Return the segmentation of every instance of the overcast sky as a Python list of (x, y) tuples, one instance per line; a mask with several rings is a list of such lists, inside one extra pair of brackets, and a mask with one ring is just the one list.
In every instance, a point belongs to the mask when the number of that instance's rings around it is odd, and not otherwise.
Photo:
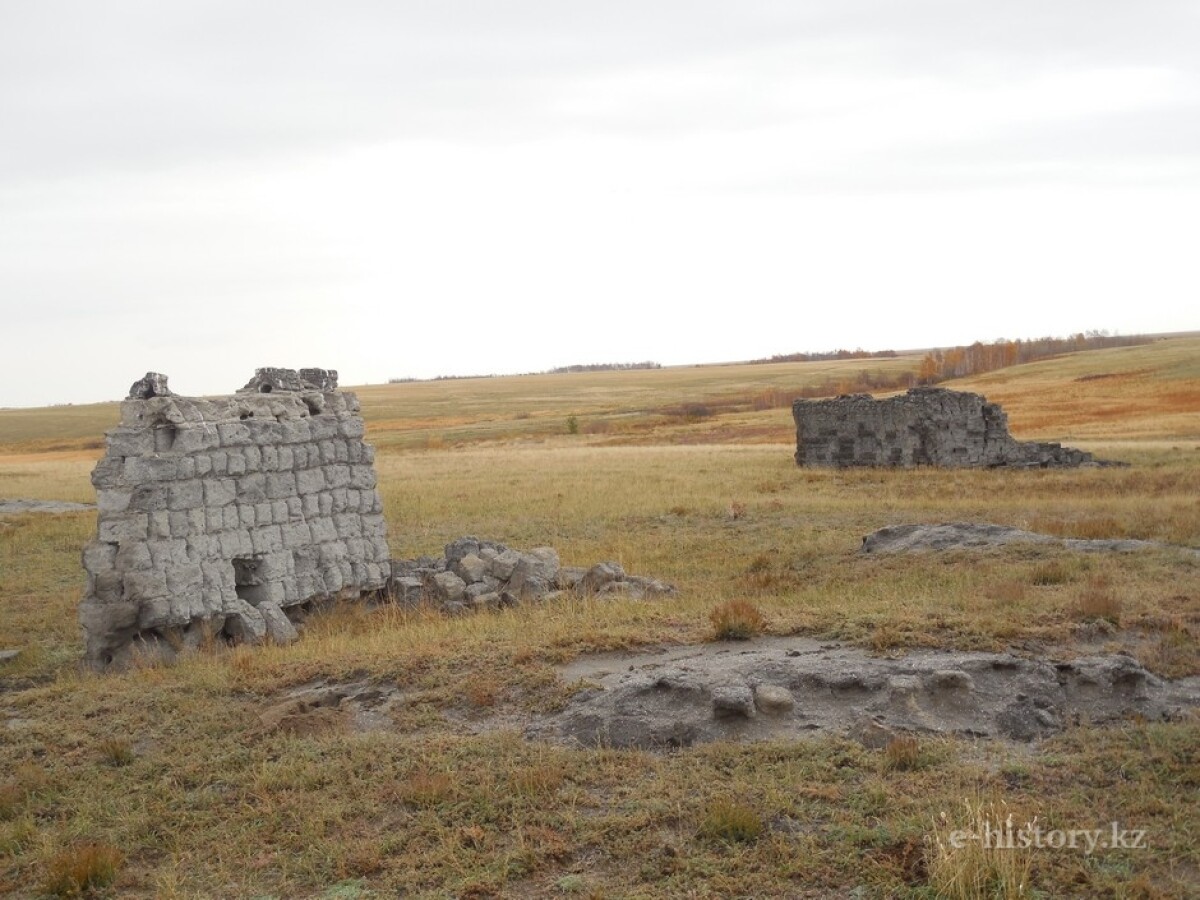
[(117, 399), (148, 369), (167, 373), (180, 394), (224, 393), (241, 386), (259, 366), (339, 368), (346, 386), (407, 376), (532, 371), (576, 363), (653, 360), (666, 364), (730, 360), (833, 347), (902, 348), (1105, 329), (1125, 333), (1200, 329), (1200, 2), (1083, 0), (739, 0), (248, 2), (0, 0), (0, 407)]

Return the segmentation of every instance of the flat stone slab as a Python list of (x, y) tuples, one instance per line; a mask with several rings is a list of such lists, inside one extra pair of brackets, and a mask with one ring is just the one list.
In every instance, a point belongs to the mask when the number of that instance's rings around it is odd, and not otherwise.
[(1017, 544), (1031, 544), (1054, 545), (1081, 552), (1131, 552), (1150, 549), (1176, 549), (1200, 558), (1200, 549), (1167, 544), (1154, 541), (1123, 539), (1070, 539), (996, 524), (959, 522), (932, 524), (907, 524), (884, 527), (864, 537), (861, 548), (862, 553), (890, 553), (982, 549)]
[(60, 513), (80, 511), (95, 509), (95, 504), (76, 503), (64, 501), (29, 499), (8, 499), (0, 498), (0, 514), (33, 512), (38, 513)]
[(1200, 705), (1200, 676), (1171, 682), (1153, 675), (1130, 656), (1119, 654), (1065, 660), (1027, 659), (1011, 654), (918, 650), (899, 658), (879, 658), (857, 648), (799, 638), (766, 638), (744, 643), (718, 643), (641, 653), (614, 653), (582, 657), (559, 670), (564, 682), (582, 687), (562, 711), (535, 722), (527, 730), (527, 736), (581, 745), (663, 749), (721, 740), (794, 739), (823, 734), (852, 735), (903, 731), (1027, 742), (1055, 734), (1069, 725), (1110, 723), (1136, 716), (1149, 720), (1171, 720)]

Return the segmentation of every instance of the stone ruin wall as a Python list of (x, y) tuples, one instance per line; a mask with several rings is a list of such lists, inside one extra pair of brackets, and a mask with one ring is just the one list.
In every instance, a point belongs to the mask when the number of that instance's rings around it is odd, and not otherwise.
[(385, 588), (389, 573), (389, 553), (371, 446), (364, 441), (364, 425), (355, 394), (337, 391), (337, 372), (315, 369), (295, 370), (260, 369), (247, 386), (231, 396), (208, 399), (182, 397), (169, 392), (165, 376), (150, 374), (134, 384), (121, 409), (120, 425), (106, 434), (106, 453), (92, 474), (99, 514), (97, 535), (83, 550), (88, 589), (78, 612), (85, 636), (87, 662), (97, 668), (125, 664), (136, 651), (170, 658), (179, 649), (215, 638), (249, 642), (294, 640), (296, 633), (290, 620), (315, 600), (361, 594)]
[(902, 395), (877, 400), (867, 394), (849, 395), (827, 400), (798, 400), (792, 405), (797, 437), (796, 463), (801, 466), (851, 467), (864, 466), (912, 467), (922, 465), (953, 467), (1069, 467), (1095, 463), (1091, 454), (1052, 443), (1019, 442), (1008, 433), (1007, 416), (997, 404), (987, 402), (982, 395), (939, 388), (915, 388)]

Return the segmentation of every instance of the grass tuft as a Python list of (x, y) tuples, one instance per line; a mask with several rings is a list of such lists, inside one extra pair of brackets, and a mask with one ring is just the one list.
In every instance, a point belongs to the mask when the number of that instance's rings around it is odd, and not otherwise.
[(884, 749), (883, 762), (884, 771), (911, 771), (922, 767), (924, 763), (924, 757), (920, 743), (915, 735), (897, 735), (888, 742)]
[(1090, 579), (1078, 596), (1077, 613), (1082, 620), (1105, 620), (1115, 625), (1120, 625), (1122, 606), (1121, 600), (1114, 592), (1108, 579), (1102, 575)]
[(725, 602), (712, 609), (709, 616), (714, 629), (714, 635), (716, 640), (747, 640), (762, 633), (765, 627), (765, 619), (758, 607), (745, 600), (738, 599)]
[(927, 865), (930, 883), (939, 896), (953, 900), (980, 900), (984, 899), (1013, 900), (1031, 896), (1032, 853), (1028, 848), (1001, 846), (994, 836), (998, 833), (1006, 834), (1024, 827), (1016, 825), (1012, 814), (1002, 801), (966, 800), (962, 819), (949, 818), (943, 811), (934, 823), (934, 832), (927, 842)]
[(134, 761), (135, 755), (130, 741), (123, 738), (112, 737), (102, 740), (99, 746), (101, 755), (105, 762), (114, 767), (122, 767), (128, 765)]
[(111, 884), (124, 860), (123, 854), (114, 846), (101, 842), (88, 842), (64, 849), (53, 856), (47, 864), (47, 872), (43, 888), (45, 893), (58, 897), (77, 897)]
[(1056, 560), (1037, 565), (1032, 572), (1030, 578), (1032, 584), (1036, 586), (1054, 586), (1064, 584), (1071, 580), (1071, 574), (1066, 565)]
[(762, 819), (754, 809), (744, 804), (725, 798), (718, 798), (709, 805), (700, 828), (700, 833), (703, 837), (735, 843), (749, 843), (759, 839), (765, 828)]
[(446, 773), (421, 770), (412, 775), (400, 788), (400, 796), (405, 803), (420, 808), (436, 807), (451, 795), (454, 783)]

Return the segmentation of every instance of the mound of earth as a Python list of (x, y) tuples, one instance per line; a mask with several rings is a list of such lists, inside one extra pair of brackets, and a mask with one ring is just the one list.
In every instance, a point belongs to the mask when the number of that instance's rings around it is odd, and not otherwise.
[(991, 548), (1013, 544), (1039, 544), (1060, 546), (1072, 550), (1088, 552), (1130, 552), (1139, 550), (1169, 548), (1182, 550), (1200, 556), (1200, 550), (1144, 540), (1118, 539), (1069, 539), (996, 524), (959, 522), (934, 524), (907, 524), (884, 527), (863, 537), (861, 549), (862, 553), (887, 553)]
[(0, 514), (33, 512), (38, 513), (58, 513), (90, 510), (95, 508), (95, 504), (88, 504), (63, 501), (28, 499), (0, 499)]
[(1051, 735), (1072, 724), (1100, 724), (1137, 716), (1152, 720), (1171, 720), (1200, 704), (1200, 677), (1169, 681), (1156, 677), (1127, 655), (1095, 656), (1068, 661), (1030, 660), (1007, 654), (916, 650), (899, 659), (877, 658), (855, 648), (795, 638), (768, 638), (747, 645), (713, 644), (644, 654), (619, 653), (581, 658), (560, 671), (565, 681), (584, 685), (563, 710), (529, 727), (529, 736), (585, 745), (660, 749), (721, 740), (789, 739), (824, 733), (851, 734), (870, 745), (885, 744), (896, 730), (1027, 741)]

